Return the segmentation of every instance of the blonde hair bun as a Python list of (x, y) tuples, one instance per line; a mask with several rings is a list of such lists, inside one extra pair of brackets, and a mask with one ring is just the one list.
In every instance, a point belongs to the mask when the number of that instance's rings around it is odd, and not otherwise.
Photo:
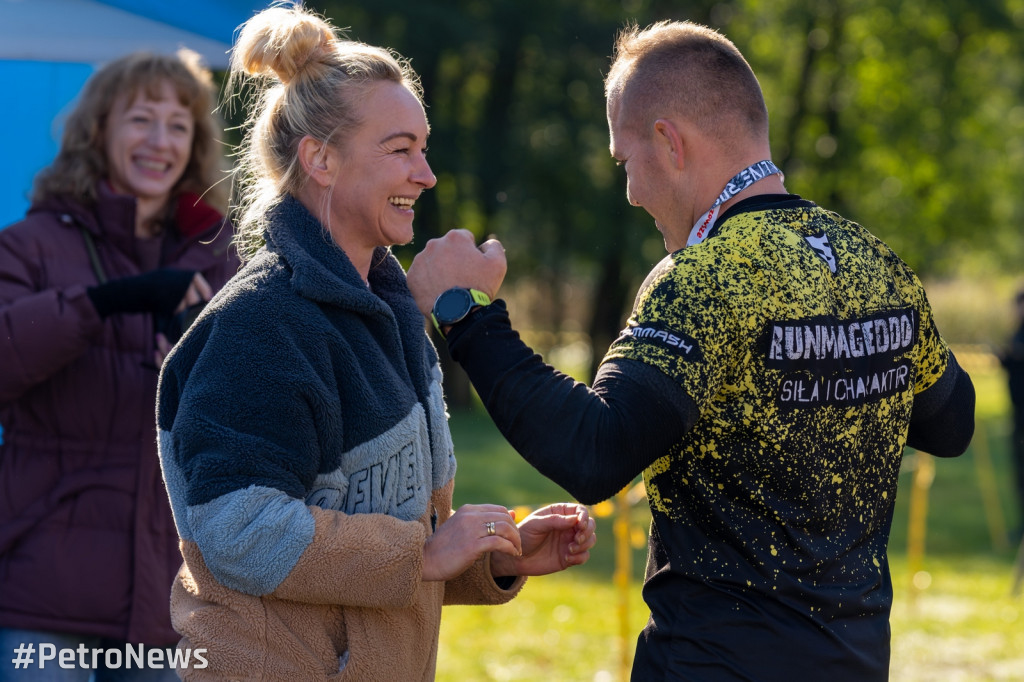
[(313, 68), (311, 75), (316, 75), (315, 67), (321, 63), (318, 57), (328, 52), (337, 38), (331, 26), (319, 17), (307, 11), (288, 7), (272, 7), (254, 16), (243, 25), (233, 51), (231, 69), (255, 76), (276, 76), (283, 84), (288, 84), (303, 70)]

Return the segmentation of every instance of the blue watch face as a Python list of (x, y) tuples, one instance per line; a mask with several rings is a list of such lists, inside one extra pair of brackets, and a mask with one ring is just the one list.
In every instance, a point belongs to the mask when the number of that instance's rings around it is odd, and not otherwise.
[(453, 288), (442, 293), (435, 302), (432, 313), (440, 326), (452, 325), (461, 320), (467, 315), (474, 304), (473, 298), (467, 289)]

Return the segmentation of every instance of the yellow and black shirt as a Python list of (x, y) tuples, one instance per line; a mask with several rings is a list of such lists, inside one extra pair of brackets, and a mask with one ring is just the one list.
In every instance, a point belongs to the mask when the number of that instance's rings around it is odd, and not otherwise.
[(861, 227), (792, 194), (745, 199), (725, 213), (706, 242), (668, 255), (651, 273), (640, 290), (627, 327), (609, 349), (593, 389), (571, 381), (515, 345), (503, 310), (483, 310), (451, 339), (453, 356), (466, 368), (503, 433), (533, 465), (585, 502), (609, 497), (642, 470), (653, 516), (644, 593), (652, 618), (639, 640), (633, 679), (788, 680), (794, 679), (885, 680), (888, 668), (888, 615), (892, 599), (886, 552), (903, 446), (909, 444), (943, 456), (961, 454), (973, 429), (973, 389), (936, 329), (922, 286), (912, 271), (886, 246)]

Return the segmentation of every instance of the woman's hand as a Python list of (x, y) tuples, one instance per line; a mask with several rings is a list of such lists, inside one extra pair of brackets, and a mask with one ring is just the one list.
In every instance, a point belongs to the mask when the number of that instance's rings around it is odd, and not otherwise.
[(494, 552), (492, 558), (499, 556), (518, 556), (522, 549), (519, 529), (515, 524), (512, 516), (506, 508), (498, 505), (463, 505), (448, 520), (439, 525), (435, 533), (427, 539), (424, 547), (422, 580), (427, 581), (449, 580), (461, 574), (480, 557), (489, 552)]
[[(200, 272), (195, 272), (182, 298), (174, 310), (174, 315), (180, 315), (192, 306), (208, 302), (214, 294), (212, 287)], [(173, 345), (178, 340), (170, 341), (164, 333), (156, 333), (156, 348), (154, 352), (154, 360), (157, 367), (162, 367), (163, 362)], [(177, 333), (183, 333), (186, 329), (180, 329)]]
[(491, 572), (495, 577), (524, 575), (529, 576), (543, 575), (564, 570), (570, 566), (584, 564), (589, 558), (589, 551), (596, 542), (596, 525), (585, 506), (572, 503), (557, 503), (538, 509), (521, 522), (518, 527), (522, 540), (522, 555), (516, 556), (494, 554), (491, 558)]
[(214, 292), (211, 286), (201, 273), (196, 272), (193, 277), (183, 297), (173, 313), (177, 314), (192, 306), (209, 301), (212, 297)]
[(154, 361), (157, 368), (161, 368), (166, 357), (170, 352), (172, 345), (165, 334), (158, 332), (155, 337), (156, 347), (154, 351)]

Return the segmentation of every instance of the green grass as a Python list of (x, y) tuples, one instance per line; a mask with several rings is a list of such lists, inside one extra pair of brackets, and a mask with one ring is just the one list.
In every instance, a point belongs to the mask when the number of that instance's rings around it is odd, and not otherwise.
[(927, 557), (919, 584), (928, 587), (919, 591), (911, 587), (911, 578), (903, 555), (894, 545), (891, 555), (895, 597), (891, 619), (892, 634), (891, 681), (896, 682), (1018, 682), (1024, 678), (1024, 596), (1010, 596), (1012, 576), (1011, 561), (1007, 556), (969, 554), (958, 556)]
[[(915, 455), (905, 456), (890, 545), (894, 591), (891, 678), (893, 682), (976, 682), (1024, 680), (1024, 596), (1010, 597), (1015, 548), (999, 530), (1017, 526), (1017, 509), (1010, 496), (1005, 387), (997, 368), (970, 369), (978, 394), (978, 434), (967, 454), (958, 459), (934, 460), (935, 476), (929, 492), (925, 553), (918, 566), (910, 567), (907, 555), (907, 530)], [(637, 635), (648, 617), (639, 592), (647, 548), (638, 541), (632, 552), (632, 583), (624, 595), (613, 586), (614, 546), (610, 517), (598, 518), (598, 543), (587, 565), (560, 574), (530, 579), (518, 599), (500, 607), (448, 607), (443, 615), (437, 674), (439, 682), (502, 680), (558, 682), (624, 680)], [(490, 502), (533, 507), (570, 498), (557, 486), (540, 476), (509, 447), (482, 411), (453, 413), (451, 424), (459, 463), (455, 494), (455, 504)], [(633, 510), (631, 521), (636, 539), (644, 541), (650, 516), (643, 500)], [(995, 484), (994, 490), (984, 486), (988, 473)]]

